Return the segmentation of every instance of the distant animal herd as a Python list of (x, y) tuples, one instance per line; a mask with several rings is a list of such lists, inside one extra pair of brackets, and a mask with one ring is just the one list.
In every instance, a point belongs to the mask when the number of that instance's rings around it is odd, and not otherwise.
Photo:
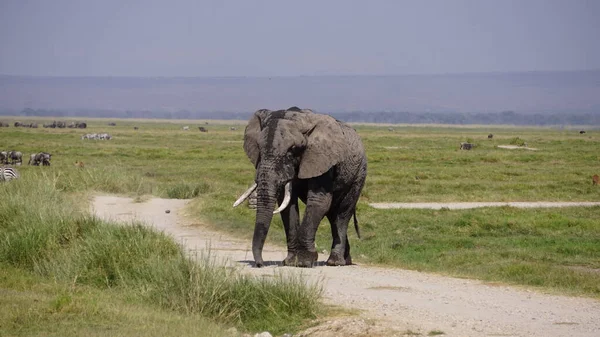
[[(19, 174), (15, 168), (4, 166), (7, 165), (11, 165), (20, 166), (22, 162), (23, 153), (19, 151), (10, 150), (12, 151), (0, 151), (0, 173), (0, 181), (8, 181), (19, 178)], [(46, 152), (40, 152), (31, 154), (28, 164), (36, 166), (50, 166), (51, 154)]]
[(108, 140), (112, 139), (112, 136), (110, 134), (106, 133), (99, 133), (101, 134), (95, 133), (91, 133), (93, 134), (86, 134), (81, 136), (82, 141), (83, 140), (85, 139), (104, 140)]
[[(19, 151), (10, 150), (12, 151), (0, 151), (0, 165), (10, 165), (21, 166), (22, 162), (23, 153)], [(28, 165), (40, 166), (40, 164), (43, 166), (50, 166), (51, 154), (46, 152), (32, 153), (29, 160)]]

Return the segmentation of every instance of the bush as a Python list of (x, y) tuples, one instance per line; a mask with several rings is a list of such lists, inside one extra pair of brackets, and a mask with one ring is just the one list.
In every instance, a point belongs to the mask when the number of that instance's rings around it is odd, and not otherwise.
[(526, 142), (522, 139), (518, 137), (515, 137), (511, 139), (510, 142), (511, 145), (524, 146), (526, 145)]

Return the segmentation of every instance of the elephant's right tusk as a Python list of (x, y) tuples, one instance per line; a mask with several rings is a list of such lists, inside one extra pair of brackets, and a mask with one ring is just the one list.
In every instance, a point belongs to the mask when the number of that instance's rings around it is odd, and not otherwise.
[(279, 208), (274, 211), (273, 214), (277, 214), (287, 208), (291, 199), (291, 182), (288, 182), (285, 186), (284, 188), (285, 192), (284, 198)]
[(236, 201), (233, 205), (233, 207), (236, 207), (248, 198), (257, 187), (257, 183), (256, 182), (238, 199)]

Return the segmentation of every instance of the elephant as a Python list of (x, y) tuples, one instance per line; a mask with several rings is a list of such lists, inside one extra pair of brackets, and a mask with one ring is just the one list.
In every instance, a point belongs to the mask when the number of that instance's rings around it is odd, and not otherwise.
[[(286, 110), (273, 111), (262, 108), (254, 113), (245, 129), (243, 146), (246, 154), (256, 168), (255, 183), (234, 203), (234, 207), (240, 204), (256, 190), (257, 204), (252, 250), (256, 267), (264, 266), (262, 252), (273, 214), (280, 213), (285, 229), (288, 253), (282, 264), (288, 266), (311, 267), (318, 257), (314, 242), (317, 229), (322, 219), (327, 217), (331, 225), (333, 241), (327, 265), (352, 265), (349, 242), (347, 235), (348, 225), (353, 216), (355, 229), (360, 239), (360, 234), (356, 217), (356, 206), (367, 175), (367, 160), (361, 139), (352, 127), (327, 115), (314, 113), (310, 110), (292, 107)], [(300, 223), (298, 198), (307, 206), (304, 215)], [(274, 211), (276, 201), (280, 206)]]

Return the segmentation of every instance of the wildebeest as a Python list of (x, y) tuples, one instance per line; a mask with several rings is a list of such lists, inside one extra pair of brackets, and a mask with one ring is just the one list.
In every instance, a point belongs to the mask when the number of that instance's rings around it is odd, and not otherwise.
[(0, 151), (0, 165), (4, 164), (8, 164), (8, 152), (6, 151)]
[(30, 154), (30, 159), (28, 163), (30, 165), (38, 166), (42, 163), (42, 166), (50, 166), (51, 154), (45, 152), (41, 152), (39, 153), (35, 153), (31, 155)]
[(134, 130), (138, 130), (139, 128), (136, 126), (134, 126)]
[(53, 121), (52, 123), (44, 124), (43, 125), (44, 128), (64, 128), (67, 126), (66, 122), (62, 121)]
[(487, 138), (490, 139), (494, 138), (493, 137), (493, 134), (489, 133), (491, 134), (488, 134)]
[(203, 127), (199, 127), (199, 131), (202, 132), (208, 132), (208, 130), (207, 129)]
[(230, 127), (231, 132), (232, 131), (236, 131), (238, 129), (235, 127)]
[(581, 134), (585, 134), (587, 132), (583, 130), (582, 130), (578, 132)]
[(9, 123), (5, 122), (0, 122), (0, 127), (9, 127)]
[(463, 150), (471, 150), (473, 146), (473, 144), (465, 142), (462, 142), (460, 145), (460, 149)]
[(83, 129), (87, 127), (87, 124), (84, 122), (71, 122), (68, 126), (68, 128), (78, 128)]
[(388, 131), (393, 132), (394, 130), (394, 129), (390, 127), (389, 129), (388, 127)]
[(594, 175), (593, 175), (592, 179), (593, 185), (599, 185), (600, 181), (600, 177), (596, 174)]
[(21, 122), (17, 121), (14, 123), (14, 127), (19, 127), (23, 124)]
[(116, 123), (112, 122), (109, 122), (108, 125), (111, 126), (116, 126)]
[(22, 163), (22, 154), (20, 151), (16, 151), (12, 150), (14, 151), (8, 151), (7, 154), (7, 161), (9, 164), (16, 165), (21, 165)]

